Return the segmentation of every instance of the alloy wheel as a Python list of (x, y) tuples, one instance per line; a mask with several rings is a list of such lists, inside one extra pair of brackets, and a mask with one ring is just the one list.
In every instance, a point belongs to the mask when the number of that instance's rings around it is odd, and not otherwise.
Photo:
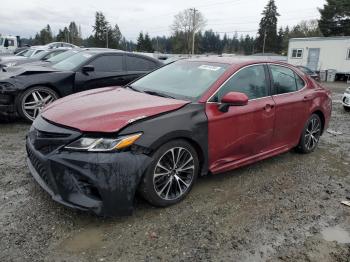
[(305, 134), (305, 147), (310, 151), (314, 149), (317, 145), (320, 137), (321, 131), (321, 124), (318, 118), (316, 117), (312, 117), (314, 118), (311, 118), (307, 126)]
[(22, 108), (23, 112), (27, 118), (33, 121), (40, 113), (45, 106), (53, 102), (53, 101), (57, 99), (56, 95), (48, 90), (45, 90), (37, 89), (30, 92), (23, 97), (22, 104)]
[(188, 191), (192, 184), (195, 173), (195, 168), (194, 159), (191, 153), (186, 149), (182, 147), (174, 147), (165, 152), (160, 158), (154, 170), (153, 179), (154, 188), (158, 196), (164, 200), (174, 200), (179, 198)]

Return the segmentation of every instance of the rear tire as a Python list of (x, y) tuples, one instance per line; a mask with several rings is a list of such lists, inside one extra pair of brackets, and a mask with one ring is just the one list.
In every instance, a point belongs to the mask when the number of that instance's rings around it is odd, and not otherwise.
[(17, 98), (16, 103), (17, 110), (20, 116), (28, 122), (32, 122), (40, 113), (44, 107), (51, 103), (59, 98), (59, 95), (55, 91), (50, 88), (42, 86), (36, 86), (26, 90)]
[(300, 141), (297, 148), (300, 153), (309, 153), (313, 152), (316, 148), (318, 144), (322, 131), (322, 123), (320, 117), (316, 114), (312, 114), (306, 123), (301, 136)]
[(350, 107), (344, 106), (343, 106), (345, 111), (348, 112), (350, 112)]
[(193, 147), (189, 143), (184, 140), (173, 140), (163, 145), (154, 153), (153, 160), (146, 170), (139, 187), (139, 191), (146, 201), (147, 200), (152, 205), (160, 207), (164, 207), (178, 203), (186, 197), (195, 182), (199, 172), (199, 162), (197, 153)]

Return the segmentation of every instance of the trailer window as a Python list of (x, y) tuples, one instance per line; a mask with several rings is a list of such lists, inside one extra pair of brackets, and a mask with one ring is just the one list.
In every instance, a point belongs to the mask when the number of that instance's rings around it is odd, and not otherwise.
[(302, 58), (303, 54), (303, 49), (292, 49), (292, 58)]

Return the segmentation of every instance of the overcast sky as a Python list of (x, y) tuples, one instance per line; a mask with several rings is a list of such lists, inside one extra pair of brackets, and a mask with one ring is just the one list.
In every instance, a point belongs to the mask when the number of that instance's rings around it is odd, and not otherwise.
[[(75, 21), (82, 29), (83, 37), (86, 37), (92, 33), (92, 26), (94, 22), (94, 13), (101, 10), (111, 24), (118, 24), (123, 35), (130, 40), (135, 40), (140, 31), (149, 32), (150, 36), (161, 35), (167, 35), (171, 33), (170, 28), (175, 14), (184, 9), (194, 7), (200, 10), (207, 20), (207, 28), (219, 32), (228, 32), (231, 36), (235, 30), (240, 34), (246, 34), (255, 35), (261, 17), (261, 13), (268, 0), (174, 0), (170, 1), (162, 0), (131, 0), (127, 1), (105, 0), (61, 0), (57, 1), (49, 0), (1, 0), (0, 17), (0, 33), (4, 34), (19, 35), (23, 37), (32, 36), (49, 23), (55, 35), (60, 28), (68, 25), (70, 21)], [(293, 25), (301, 20), (319, 18), (317, 7), (323, 7), (325, 0), (275, 0), (280, 14), (279, 21), (279, 26)]]

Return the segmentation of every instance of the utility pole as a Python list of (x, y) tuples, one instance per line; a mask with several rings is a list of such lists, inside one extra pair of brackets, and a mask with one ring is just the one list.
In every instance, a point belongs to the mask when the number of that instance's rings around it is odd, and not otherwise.
[(265, 27), (264, 34), (263, 44), (263, 48), (262, 52), (263, 50), (263, 56), (265, 54), (265, 50), (266, 40), (267, 34), (266, 33), (266, 29)]
[(106, 28), (106, 48), (108, 48), (108, 28)]
[(189, 10), (193, 11), (193, 15), (192, 20), (193, 24), (192, 27), (193, 25), (192, 32), (192, 55), (194, 55), (195, 39), (195, 33), (196, 17), (196, 12), (197, 12), (196, 8), (192, 8)]

